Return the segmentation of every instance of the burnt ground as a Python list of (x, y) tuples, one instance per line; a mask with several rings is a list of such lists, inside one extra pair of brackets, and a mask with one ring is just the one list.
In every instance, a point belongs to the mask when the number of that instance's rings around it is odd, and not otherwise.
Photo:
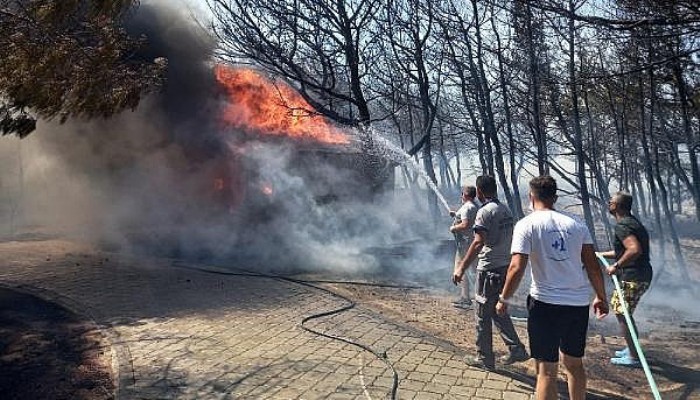
[[(674, 266), (673, 255), (668, 253), (664, 266), (654, 265), (658, 279), (642, 300), (635, 314), (640, 334), (640, 341), (663, 400), (700, 399), (700, 308), (696, 305), (700, 295), (700, 236), (694, 223), (685, 229), (682, 242), (687, 265), (692, 281), (684, 281)], [(404, 283), (421, 285), (424, 289), (373, 288), (353, 285), (336, 285), (334, 289), (356, 301), (359, 305), (379, 311), (389, 318), (418, 328), (474, 354), (476, 353), (474, 311), (459, 310), (450, 305), (458, 290), (449, 283), (452, 270), (451, 250), (446, 252), (444, 248), (434, 253), (439, 258), (432, 264), (416, 265), (394, 261), (404, 256), (406, 249), (397, 247), (390, 249), (379, 249), (373, 253), (380, 257), (385, 265), (379, 276), (366, 278), (370, 281), (376, 280), (400, 285)], [(642, 369), (633, 369), (611, 365), (609, 359), (614, 356), (614, 351), (625, 347), (615, 316), (611, 314), (603, 320), (592, 319), (589, 328), (585, 363), (588, 375), (588, 388), (597, 393), (608, 393), (610, 398), (641, 399), (653, 399), (647, 379)], [(522, 340), (527, 343), (526, 324), (526, 309), (511, 306), (511, 315), (522, 317), (514, 323)], [(534, 377), (534, 363), (526, 362), (513, 367), (518, 372)], [(524, 279), (514, 303), (525, 305), (527, 285)], [(506, 353), (506, 349), (494, 330), (494, 348), (498, 355)], [(612, 282), (608, 280), (607, 295), (613, 292)]]
[(66, 309), (26, 293), (0, 288), (0, 392), (4, 400), (49, 399), (92, 400), (113, 399), (115, 389), (110, 362), (109, 347), (105, 347), (101, 335), (94, 325)]
[[(647, 304), (648, 308), (638, 319), (642, 336), (641, 342), (663, 399), (671, 400), (700, 399), (700, 322), (687, 320), (684, 314), (668, 307)], [(413, 326), (450, 342), (470, 353), (475, 354), (475, 326), (473, 311), (458, 310), (451, 305), (454, 296), (432, 290), (377, 288), (349, 285), (335, 285), (333, 289), (355, 300), (359, 305), (373, 309), (398, 322)], [(590, 326), (585, 363), (588, 375), (588, 387), (592, 392), (603, 393), (605, 397), (631, 399), (653, 399), (643, 369), (633, 369), (610, 365), (609, 360), (615, 351), (624, 347), (624, 340), (618, 335), (617, 326), (612, 315), (601, 321), (593, 321)], [(534, 378), (534, 363), (526, 362), (508, 368)], [(506, 354), (507, 350), (494, 331), (494, 348), (498, 356)], [(526, 321), (521, 319), (514, 322), (522, 340), (526, 341)], [(561, 372), (561, 391), (565, 392), (564, 376)], [(513, 314), (525, 315), (524, 310), (514, 310)]]

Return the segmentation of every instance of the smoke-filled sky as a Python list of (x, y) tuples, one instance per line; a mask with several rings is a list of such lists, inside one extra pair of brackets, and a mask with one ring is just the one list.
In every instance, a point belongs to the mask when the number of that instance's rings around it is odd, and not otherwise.
[(185, 11), (189, 14), (193, 14), (195, 17), (204, 21), (211, 19), (211, 13), (207, 5), (205, 0), (149, 0), (148, 3), (159, 4), (173, 4), (177, 6), (183, 6)]

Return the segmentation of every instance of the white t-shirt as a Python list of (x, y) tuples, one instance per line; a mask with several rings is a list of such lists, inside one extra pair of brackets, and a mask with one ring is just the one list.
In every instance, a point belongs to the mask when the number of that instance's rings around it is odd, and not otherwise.
[(465, 231), (460, 233), (462, 240), (470, 243), (474, 237), (474, 233), (473, 229), (474, 223), (479, 207), (472, 201), (466, 201), (455, 213), (456, 217), (461, 221), (468, 221), (469, 228)]
[(572, 215), (550, 210), (535, 211), (518, 222), (514, 228), (511, 252), (529, 255), (529, 262), (531, 266), (532, 283), (530, 289), (530, 295), (537, 300), (550, 304), (580, 306), (589, 305), (591, 297), (591, 286), (582, 262), (581, 253), (583, 244), (593, 244), (592, 238), (585, 224)]

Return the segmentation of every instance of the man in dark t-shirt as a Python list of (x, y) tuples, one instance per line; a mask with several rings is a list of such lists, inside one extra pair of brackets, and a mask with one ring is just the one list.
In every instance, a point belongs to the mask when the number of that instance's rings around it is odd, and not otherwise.
[[(620, 191), (610, 199), (609, 210), (616, 220), (613, 250), (601, 253), (603, 257), (616, 259), (616, 261), (608, 267), (608, 275), (618, 274), (623, 295), (635, 332), (638, 332), (632, 314), (642, 296), (649, 288), (653, 275), (649, 253), (649, 236), (647, 230), (635, 216), (631, 215), (631, 211), (633, 199), (629, 193)], [(611, 308), (615, 313), (626, 341), (627, 347), (615, 353), (616, 357), (611, 358), (611, 364), (635, 367), (641, 366), (625, 319), (619, 294), (615, 290), (610, 303)]]

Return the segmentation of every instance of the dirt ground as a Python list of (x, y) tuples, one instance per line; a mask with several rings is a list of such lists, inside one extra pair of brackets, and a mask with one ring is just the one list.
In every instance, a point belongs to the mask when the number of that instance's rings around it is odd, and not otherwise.
[[(3, 289), (0, 294), (0, 390), (3, 399), (70, 399), (101, 400), (115, 397), (109, 349), (94, 326), (69, 311), (26, 294), (11, 293)], [(677, 307), (654, 300), (640, 306), (638, 322), (642, 331), (642, 345), (652, 368), (653, 374), (665, 400), (700, 399), (700, 319)], [(357, 301), (359, 306), (371, 309), (394, 321), (411, 326), (450, 342), (467, 352), (474, 353), (474, 312), (452, 308), (453, 293), (444, 290), (406, 289), (338, 284), (325, 284), (330, 288)], [(652, 398), (643, 370), (611, 366), (608, 361), (614, 351), (624, 346), (612, 316), (602, 321), (595, 321), (590, 325), (586, 362), (589, 379), (589, 388), (610, 398), (643, 399)], [(0, 250), (6, 262), (26, 265), (49, 258), (68, 263), (83, 263), (87, 254), (98, 254), (94, 249), (66, 241), (52, 241), (47, 238), (33, 237), (25, 239), (36, 242), (31, 247), (42, 250), (29, 254), (22, 242), (0, 240)], [(534, 377), (532, 361), (512, 367), (518, 372)], [(522, 319), (515, 322), (522, 339), (526, 341), (525, 323)], [(449, 279), (449, 270), (431, 272), (434, 279)], [(505, 354), (506, 349), (496, 336), (494, 342), (497, 353)], [(316, 274), (305, 278), (328, 278), (328, 275)], [(700, 297), (690, 295), (688, 303)], [(525, 315), (521, 310), (514, 310), (514, 314)], [(12, 249), (21, 247), (25, 250), (19, 252)]]
[[(654, 378), (664, 400), (700, 399), (700, 322), (685, 319), (684, 314), (670, 308), (653, 305), (638, 321), (642, 334), (641, 343), (651, 367)], [(398, 322), (413, 326), (448, 341), (470, 353), (475, 354), (474, 310), (458, 310), (451, 305), (454, 296), (417, 289), (396, 289), (341, 285), (334, 285), (335, 290), (358, 302), (360, 306), (373, 309)], [(624, 341), (618, 334), (614, 317), (610, 316), (602, 321), (593, 321), (589, 327), (589, 337), (585, 362), (588, 375), (588, 387), (598, 393), (608, 394), (610, 398), (640, 399), (653, 399), (643, 370), (612, 366), (608, 361), (615, 351), (625, 347)], [(512, 367), (519, 372), (534, 376), (534, 362), (525, 362)], [(526, 342), (526, 320), (516, 318), (515, 325), (521, 339)], [(493, 343), (498, 356), (506, 355), (507, 349), (496, 335)], [(515, 310), (514, 314), (524, 315), (523, 310)]]

